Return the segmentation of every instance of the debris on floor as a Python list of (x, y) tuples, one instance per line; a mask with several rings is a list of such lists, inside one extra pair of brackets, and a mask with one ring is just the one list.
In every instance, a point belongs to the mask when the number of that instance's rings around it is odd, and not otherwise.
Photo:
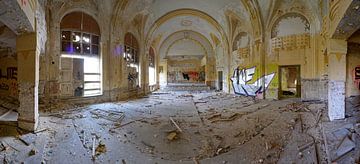
[[(30, 160), (36, 160), (32, 163), (70, 163), (75, 160), (81, 163), (101, 162), (112, 163), (143, 163), (150, 159), (157, 163), (170, 163), (176, 161), (195, 163), (326, 163), (330, 162), (345, 163), (356, 162), (359, 145), (359, 136), (360, 126), (357, 119), (348, 119), (341, 122), (329, 122), (326, 116), (326, 102), (302, 102), (298, 100), (257, 100), (247, 97), (210, 91), (208, 92), (161, 92), (137, 99), (114, 103), (95, 104), (80, 108), (76, 107), (72, 110), (63, 110), (50, 109), (56, 112), (41, 113), (39, 130), (34, 133), (27, 133), (13, 127), (0, 127), (0, 161), (20, 163)], [(2, 134), (11, 134), (12, 135), (2, 137)], [(42, 158), (37, 161), (38, 156)]]
[(101, 154), (106, 152), (106, 147), (104, 143), (100, 142), (99, 141), (98, 147), (97, 145), (95, 152), (97, 153), (95, 153), (97, 156)]
[(169, 132), (167, 136), (167, 138), (170, 142), (171, 141), (178, 139), (178, 133), (175, 131), (171, 131), (173, 132)]
[(89, 112), (93, 114), (93, 116), (91, 117), (96, 118), (101, 118), (109, 120), (115, 122), (121, 122), (125, 116), (126, 115), (122, 112), (107, 110), (96, 109)]

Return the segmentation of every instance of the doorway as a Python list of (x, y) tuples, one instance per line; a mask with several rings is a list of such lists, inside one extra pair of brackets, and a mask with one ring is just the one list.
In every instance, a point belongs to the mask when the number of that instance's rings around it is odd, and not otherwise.
[(223, 72), (222, 71), (218, 71), (218, 90), (221, 90), (219, 91), (223, 90)]
[(301, 69), (300, 65), (293, 65), (289, 66), (280, 66), (279, 69), (279, 97), (282, 98), (289, 98), (300, 97), (301, 95)]

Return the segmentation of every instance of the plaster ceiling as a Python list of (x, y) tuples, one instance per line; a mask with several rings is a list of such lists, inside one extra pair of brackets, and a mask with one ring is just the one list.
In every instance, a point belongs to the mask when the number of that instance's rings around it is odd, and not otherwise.
[[(231, 11), (240, 17), (245, 22), (250, 22), (250, 17), (241, 0), (131, 0), (127, 6), (123, 16), (126, 20), (130, 20), (140, 13), (149, 16), (144, 25), (144, 33), (150, 45), (156, 38), (158, 43), (155, 48), (159, 48), (168, 36), (178, 31), (191, 30), (201, 34), (207, 38), (207, 40), (211, 42), (211, 33), (221, 41), (224, 35), (228, 34), (228, 23), (225, 15), (226, 11)], [(192, 10), (195, 11), (184, 14), (172, 13), (180, 10)], [(168, 17), (162, 21), (161, 19), (165, 17)]]
[(16, 47), (16, 34), (10, 29), (0, 21), (0, 49), (8, 48), (12, 48), (15, 49)]
[(210, 57), (214, 55), (213, 49), (209, 41), (200, 33), (194, 31), (188, 30), (184, 30), (186, 31), (179, 31), (172, 34), (164, 40), (160, 47), (160, 51), (159, 51), (161, 60), (162, 59), (166, 59), (176, 57), (191, 58), (189, 57), (201, 58), (206, 55)]
[(349, 43), (355, 43), (360, 44), (360, 29), (354, 33), (348, 40)]
[(360, 20), (359, 22), (360, 13), (359, 8), (360, 10), (360, 1), (356, 0), (358, 1), (352, 1), (345, 14), (339, 23), (333, 36), (333, 38), (340, 39), (347, 39), (351, 36), (359, 29), (360, 29)]
[(196, 40), (183, 38), (183, 39), (178, 40), (176, 41), (168, 48), (167, 57), (178, 56), (194, 56), (202, 58), (206, 54), (205, 50), (199, 42), (197, 41)]
[(35, 20), (34, 18), (34, 14), (31, 13), (32, 9), (30, 3), (26, 3), (30, 5), (26, 5), (20, 6), (19, 1), (0, 0), (0, 21), (1, 21), (10, 29), (14, 32), (14, 33), (19, 34), (26, 32), (33, 32), (34, 30), (35, 22), (29, 20)]
[[(169, 37), (169, 35), (170, 35), (177, 31), (191, 30), (199, 33), (209, 40), (211, 40), (211, 37), (209, 32), (215, 32), (216, 37), (220, 38), (221, 37), (219, 32), (217, 32), (217, 29), (207, 21), (198, 17), (190, 16), (179, 16), (169, 20), (163, 24), (154, 32), (153, 36), (155, 37), (160, 35), (162, 36), (159, 41), (159, 43), (163, 43), (165, 39)], [(161, 44), (157, 45), (160, 46)]]

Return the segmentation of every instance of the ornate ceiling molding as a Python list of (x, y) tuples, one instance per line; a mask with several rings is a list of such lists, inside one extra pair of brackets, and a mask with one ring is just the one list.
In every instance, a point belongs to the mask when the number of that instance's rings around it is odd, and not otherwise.
[(158, 28), (166, 22), (170, 20), (179, 16), (192, 16), (197, 17), (203, 20), (204, 20), (214, 27), (221, 36), (222, 38), (223, 39), (227, 41), (228, 39), (224, 30), (222, 27), (214, 18), (207, 14), (201, 11), (193, 9), (177, 9), (179, 10), (174, 10), (162, 16), (157, 20), (156, 20), (150, 28), (148, 33), (147, 34), (146, 38), (147, 48), (152, 42), (154, 33), (158, 30)]

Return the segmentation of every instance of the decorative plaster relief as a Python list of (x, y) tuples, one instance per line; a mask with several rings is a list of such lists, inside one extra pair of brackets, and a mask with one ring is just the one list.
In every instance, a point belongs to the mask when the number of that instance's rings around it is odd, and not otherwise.
[(308, 20), (303, 16), (299, 14), (295, 13), (288, 13), (279, 18), (275, 23), (272, 29), (271, 36), (272, 38), (277, 37), (279, 37), (291, 35), (309, 33), (310, 31), (310, 24)]
[(292, 35), (281, 37), (276, 37), (271, 39), (272, 45), (272, 51), (283, 50), (292, 50), (299, 49), (310, 48), (310, 35), (307, 33), (305, 34)]

